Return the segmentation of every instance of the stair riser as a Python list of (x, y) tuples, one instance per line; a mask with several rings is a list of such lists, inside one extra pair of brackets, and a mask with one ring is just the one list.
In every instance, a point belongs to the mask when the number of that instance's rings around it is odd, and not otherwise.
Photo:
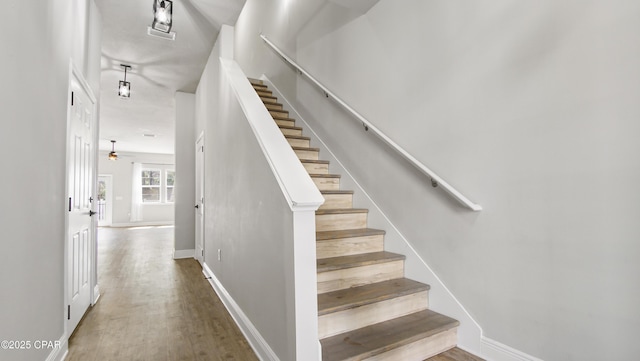
[(346, 214), (326, 214), (316, 215), (316, 231), (327, 231), (349, 229), (353, 229), (366, 228), (367, 224), (367, 213), (350, 213)]
[(288, 143), (293, 147), (310, 147), (310, 140), (293, 138), (287, 138)]
[(273, 117), (289, 117), (288, 111), (278, 111), (270, 110), (269, 112), (272, 116)]
[(268, 110), (278, 111), (283, 109), (283, 105), (281, 104), (275, 104), (269, 103), (265, 105)]
[(271, 98), (263, 96), (261, 96), (260, 99), (266, 104), (270, 104), (277, 103), (277, 98)]
[(309, 150), (301, 150), (295, 149), (294, 151), (300, 160), (318, 160), (319, 156), (319, 151)]
[(395, 261), (357, 267), (350, 268), (318, 273), (317, 277), (318, 281), (318, 293), (324, 293), (347, 288), (359, 286), (392, 279), (403, 277), (403, 272), (404, 260)]
[(353, 208), (353, 194), (324, 194), (325, 204), (321, 205), (319, 209), (346, 209)]
[(280, 128), (281, 132), (285, 135), (302, 136), (302, 130), (300, 129), (281, 128)]
[(315, 183), (319, 190), (323, 191), (328, 190), (339, 190), (340, 186), (340, 180), (341, 179), (337, 178), (312, 177), (313, 182)]
[(424, 291), (417, 293), (403, 296), (388, 300), (325, 315), (319, 316), (319, 338), (324, 338), (370, 325), (406, 315), (415, 312), (422, 311), (428, 307), (428, 291)]
[(280, 126), (287, 126), (291, 127), (295, 126), (295, 121), (293, 120), (289, 120), (275, 119), (276, 124)]
[(262, 85), (256, 85), (254, 84), (253, 86), (254, 90), (259, 91), (268, 91), (268, 88), (266, 86)]
[(266, 91), (256, 90), (257, 94), (260, 96), (270, 96), (268, 97), (272, 96), (272, 92), (270, 91)]
[(311, 163), (303, 163), (304, 168), (306, 169), (309, 174), (329, 174), (329, 165), (327, 164)]
[(347, 359), (350, 361), (362, 360), (375, 361), (417, 360), (424, 360), (455, 347), (457, 342), (457, 328), (454, 328), (419, 340), (410, 344), (367, 358), (356, 357)]
[(376, 236), (357, 237), (326, 240), (316, 242), (316, 253), (318, 259), (367, 253), (378, 252), (382, 252), (384, 249), (384, 237), (381, 235), (374, 235)]

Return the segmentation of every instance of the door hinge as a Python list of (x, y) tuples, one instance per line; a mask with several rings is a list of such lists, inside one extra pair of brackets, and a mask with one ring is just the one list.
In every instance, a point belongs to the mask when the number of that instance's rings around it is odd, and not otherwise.
[(204, 257), (204, 251), (202, 248), (201, 253), (202, 257)]
[(71, 99), (71, 106), (74, 106), (74, 93), (72, 90)]
[(72, 198), (70, 197), (69, 196), (68, 207), (69, 212), (73, 211), (72, 210)]
[(68, 305), (68, 318), (66, 319), (70, 320), (70, 305)]
[(201, 146), (201, 152), (204, 152), (204, 146)]

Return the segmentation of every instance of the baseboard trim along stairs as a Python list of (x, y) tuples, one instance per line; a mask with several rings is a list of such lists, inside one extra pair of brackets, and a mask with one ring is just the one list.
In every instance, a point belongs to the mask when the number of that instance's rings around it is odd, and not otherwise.
[(320, 158), (320, 148), (313, 148), (309, 138), (303, 135), (303, 129), (295, 125), (295, 119), (290, 118), (289, 113), (261, 80), (249, 79), (278, 126), (316, 185), (326, 199), (325, 203), (316, 213), (316, 228), (319, 336), (322, 347), (322, 360), (423, 360), (456, 347), (458, 321), (428, 309), (429, 285), (405, 278), (405, 255), (384, 251), (385, 231), (368, 228), (368, 209), (353, 208), (353, 191), (340, 189), (340, 175), (329, 173), (329, 162)]

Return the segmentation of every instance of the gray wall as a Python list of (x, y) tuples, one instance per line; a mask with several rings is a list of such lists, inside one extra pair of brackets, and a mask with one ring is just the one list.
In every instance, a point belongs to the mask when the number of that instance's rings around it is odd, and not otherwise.
[[(4, 15), (0, 25), (0, 31), (3, 35), (0, 73), (4, 86), (0, 87), (0, 151), (3, 155), (1, 163), (6, 175), (0, 178), (0, 185), (4, 191), (0, 205), (0, 226), (2, 230), (0, 260), (0, 283), (2, 290), (0, 301), (0, 340), (59, 340), (64, 334), (64, 242), (65, 227), (67, 107), (70, 57), (85, 76), (98, 97), (99, 73), (100, 16), (92, 1), (52, 0), (45, 4), (34, 1), (8, 0), (3, 2)], [(52, 349), (0, 350), (0, 360), (45, 360)]]
[[(223, 26), (196, 93), (196, 124), (202, 124), (205, 129), (205, 265), (209, 267), (234, 301), (277, 356), (282, 360), (293, 360), (295, 356), (295, 312), (293, 294), (293, 227), (293, 214), (240, 106), (231, 93), (220, 71), (219, 57), (230, 58), (233, 53), (233, 28)], [(219, 249), (221, 253), (221, 260), (217, 256)]]
[[(142, 220), (138, 222), (130, 222), (132, 195), (132, 180), (133, 162), (138, 162), (144, 165), (149, 163), (148, 167), (164, 170), (175, 170), (175, 155), (147, 153), (117, 152), (119, 156), (119, 160), (113, 161), (108, 159), (108, 152), (99, 152), (98, 174), (113, 175), (113, 211), (112, 226), (122, 226), (139, 224), (169, 224), (174, 223), (174, 210), (175, 204), (171, 203), (145, 204), (142, 205)], [(180, 182), (176, 174), (176, 185)]]
[[(304, 2), (249, 0), (237, 24), (236, 59), (251, 76), (265, 74), (286, 94), (408, 240), (482, 326), (486, 337), (545, 360), (632, 360), (640, 350), (635, 338), (640, 321), (636, 306), (640, 297), (640, 243), (640, 193), (635, 188), (640, 181), (639, 105), (640, 4), (627, 1), (540, 1), (536, 2), (490, 1), (475, 2), (382, 0), (363, 16), (336, 4), (319, 0)], [(315, 76), (417, 158), (485, 208), (481, 213), (467, 212), (430, 185), (428, 181), (309, 86), (305, 80), (296, 79), (258, 39), (261, 31)]]
[(195, 113), (195, 94), (177, 92), (175, 97), (176, 107), (176, 113), (175, 166), (176, 174), (175, 197), (175, 227), (174, 250), (188, 250), (195, 249), (195, 214), (194, 210), (195, 200), (195, 144), (196, 140)]

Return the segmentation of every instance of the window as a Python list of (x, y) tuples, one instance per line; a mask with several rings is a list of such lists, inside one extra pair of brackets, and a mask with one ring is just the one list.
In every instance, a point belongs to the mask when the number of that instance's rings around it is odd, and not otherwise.
[(146, 203), (149, 202), (160, 202), (161, 198), (160, 196), (161, 190), (161, 171), (156, 169), (143, 169), (141, 178), (142, 182), (142, 201)]
[(166, 202), (168, 203), (172, 203), (175, 201), (174, 196), (175, 173), (175, 171), (171, 170), (167, 170), (166, 173), (165, 183), (166, 187)]

